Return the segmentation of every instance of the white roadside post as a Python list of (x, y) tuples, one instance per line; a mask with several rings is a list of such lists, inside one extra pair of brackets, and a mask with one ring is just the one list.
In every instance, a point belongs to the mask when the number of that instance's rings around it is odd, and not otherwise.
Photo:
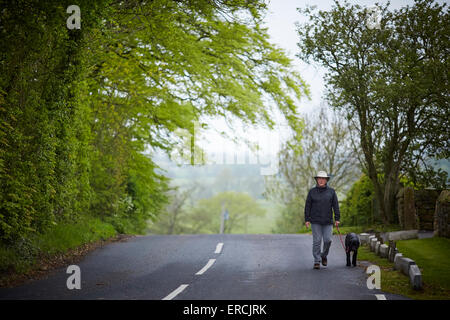
[(220, 234), (223, 234), (224, 230), (224, 205), (222, 202), (221, 218), (220, 230)]

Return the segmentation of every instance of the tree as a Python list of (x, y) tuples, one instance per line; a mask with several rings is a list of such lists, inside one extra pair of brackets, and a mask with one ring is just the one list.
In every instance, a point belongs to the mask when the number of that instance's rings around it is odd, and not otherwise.
[(82, 30), (67, 30), (66, 25), (68, 1), (29, 1), (0, 1), (0, 189), (0, 240), (10, 244), (32, 233), (45, 231), (61, 220), (74, 219), (81, 213), (89, 210), (89, 163), (88, 158), (90, 133), (86, 126), (88, 109), (80, 100), (79, 92), (83, 90), (83, 78), (87, 71), (84, 57), (86, 38), (90, 31), (96, 28), (106, 1), (77, 1), (84, 9)]
[(416, 164), (432, 157), (449, 158), (450, 127), (448, 121), (450, 114), (448, 106), (449, 90), (448, 79), (449, 61), (448, 57), (449, 31), (449, 19), (446, 5), (435, 4), (430, 0), (417, 0), (413, 6), (404, 7), (399, 10), (388, 11), (388, 4), (380, 8), (382, 17), (380, 28), (369, 29), (366, 24), (369, 14), (358, 5), (340, 4), (337, 0), (331, 11), (315, 11), (310, 8), (299, 11), (310, 16), (310, 22), (298, 26), (300, 52), (297, 56), (306, 61), (313, 60), (326, 67), (327, 97), (333, 107), (344, 112), (357, 129), (359, 141), (363, 155), (361, 163), (374, 185), (375, 195), (380, 205), (382, 219), (385, 224), (396, 222), (395, 209), (395, 197), (399, 187), (399, 180), (402, 175), (415, 176), (410, 172), (417, 172), (421, 168)]
[[(208, 117), (224, 117), (228, 120), (239, 119), (248, 124), (274, 127), (270, 112), (271, 105), (264, 102), (271, 99), (286, 118), (294, 132), (300, 133), (294, 100), (308, 91), (297, 73), (292, 70), (290, 61), (283, 52), (269, 43), (267, 32), (260, 25), (265, 5), (258, 1), (203, 1), (189, 2), (165, 0), (112, 2), (109, 12), (98, 29), (91, 34), (89, 61), (91, 71), (86, 98), (91, 107), (90, 120), (94, 149), (92, 156), (92, 169), (91, 187), (95, 190), (91, 205), (96, 214), (115, 215), (123, 210), (118, 204), (128, 197), (126, 185), (132, 177), (130, 172), (139, 172), (135, 167), (137, 158), (147, 162), (147, 166), (156, 167), (152, 160), (143, 158), (138, 155), (146, 150), (161, 149), (169, 154), (184, 140), (177, 133), (182, 129), (191, 133), (191, 138), (198, 135), (193, 131), (196, 124), (201, 128), (206, 126), (204, 119)], [(164, 178), (154, 174), (147, 189), (158, 189)], [(147, 193), (148, 198), (154, 198), (155, 194)], [(191, 151), (198, 147), (191, 144)]]
[(341, 222), (346, 225), (353, 226), (369, 225), (373, 224), (378, 217), (374, 217), (373, 198), (373, 185), (371, 180), (367, 176), (363, 174), (358, 181), (353, 184), (347, 194), (345, 199), (341, 203), (340, 207), (341, 215)]
[(240, 119), (248, 125), (258, 125), (273, 128), (272, 108), (278, 109), (284, 116), (294, 132), (300, 134), (296, 100), (308, 91), (299, 75), (292, 70), (291, 62), (282, 51), (270, 43), (267, 31), (260, 24), (267, 5), (261, 1), (234, 1), (118, 0), (91, 1), (81, 0), (77, 3), (81, 10), (81, 29), (69, 30), (66, 26), (68, 1), (25, 1), (0, 1), (0, 188), (0, 240), (11, 242), (36, 232), (44, 232), (60, 221), (76, 221), (80, 215), (91, 214), (111, 222), (119, 232), (143, 232), (146, 220), (154, 218), (163, 211), (167, 201), (168, 181), (151, 157), (155, 150), (171, 151), (180, 140), (175, 133), (178, 128), (193, 132), (195, 123), (205, 126), (204, 119), (210, 117), (223, 117), (227, 120)]
[(178, 142), (170, 140), (176, 137), (172, 133), (179, 128), (188, 130), (203, 117), (235, 117), (247, 123), (265, 125), (272, 128), (274, 123), (269, 112), (271, 106), (262, 99), (272, 99), (277, 107), (286, 117), (294, 132), (299, 132), (296, 106), (293, 98), (299, 98), (307, 89), (298, 73), (293, 71), (289, 60), (282, 51), (268, 42), (268, 34), (260, 25), (261, 14), (265, 9), (263, 2), (253, 1), (212, 2), (208, 1), (186, 2), (159, 0), (150, 2), (132, 1), (115, 3), (112, 10), (118, 13), (104, 23), (100, 32), (106, 35), (93, 42), (94, 53), (92, 63), (96, 82), (90, 93), (95, 94), (96, 107), (109, 112), (119, 112), (121, 123), (126, 123), (128, 128), (138, 140), (144, 140), (151, 146), (167, 149)]
[(217, 194), (211, 198), (199, 200), (196, 205), (189, 214), (191, 225), (190, 233), (219, 233), (222, 210), (228, 210), (229, 214), (229, 219), (225, 220), (224, 233), (234, 233), (245, 232), (247, 222), (249, 217), (253, 216), (257, 217), (261, 217), (265, 215), (265, 209), (261, 208), (259, 204), (252, 197), (246, 193), (241, 193), (230, 191)]
[(199, 186), (195, 185), (188, 188), (181, 189), (176, 187), (171, 190), (169, 194), (169, 202), (166, 207), (164, 212), (159, 215), (150, 225), (149, 230), (151, 233), (164, 234), (178, 234), (185, 233), (186, 229), (186, 214), (189, 209), (189, 205), (188, 201), (192, 201), (192, 195)]
[(309, 189), (315, 185), (314, 176), (320, 170), (324, 170), (332, 176), (328, 184), (337, 190), (339, 195), (344, 195), (351, 185), (358, 177), (360, 173), (358, 159), (350, 140), (350, 128), (346, 125), (346, 121), (337, 114), (329, 115), (327, 109), (322, 108), (315, 117), (305, 116), (302, 137), (300, 141), (295, 137), (287, 141), (279, 153), (279, 177), (267, 177), (265, 196), (280, 201), (286, 206), (277, 223), (278, 227), (276, 232), (297, 232), (303, 224), (303, 209)]
[(265, 210), (250, 196), (246, 193), (242, 193), (230, 191), (218, 193), (212, 197), (198, 200), (193, 203), (192, 198), (193, 190), (198, 187), (196, 186), (182, 190), (176, 187), (171, 193), (171, 198), (165, 213), (159, 216), (150, 227), (150, 232), (165, 234), (180, 234), (215, 233), (219, 233), (220, 227), (222, 210), (228, 210), (229, 214), (229, 219), (225, 220), (224, 233), (231, 233), (246, 232), (246, 226), (249, 217), (255, 216), (258, 217), (264, 216)]

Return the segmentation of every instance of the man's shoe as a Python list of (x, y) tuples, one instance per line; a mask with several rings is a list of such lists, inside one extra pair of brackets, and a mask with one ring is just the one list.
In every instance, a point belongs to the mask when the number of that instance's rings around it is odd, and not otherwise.
[(322, 257), (322, 264), (323, 266), (327, 266), (327, 258), (326, 257)]
[(320, 269), (320, 264), (319, 263), (315, 263), (314, 265), (314, 269)]

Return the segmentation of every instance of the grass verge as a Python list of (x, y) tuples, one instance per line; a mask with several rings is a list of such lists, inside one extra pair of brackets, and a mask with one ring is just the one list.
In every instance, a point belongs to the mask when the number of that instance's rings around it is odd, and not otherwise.
[(450, 239), (441, 237), (432, 237), (434, 238), (405, 240), (397, 242), (397, 248), (403, 255), (414, 260), (421, 270), (424, 283), (428, 285), (426, 288), (426, 294), (430, 295), (432, 299), (435, 295), (437, 299), (450, 299)]
[(425, 239), (405, 240), (397, 242), (397, 247), (404, 256), (413, 259), (418, 265), (423, 277), (423, 290), (418, 291), (411, 288), (409, 281), (409, 277), (394, 269), (394, 265), (386, 259), (376, 255), (366, 246), (361, 247), (358, 253), (358, 260), (364, 260), (379, 266), (381, 270), (381, 291), (402, 295), (413, 299), (422, 300), (446, 300), (450, 299), (450, 273), (448, 269), (448, 264), (450, 261), (450, 239), (440, 238)]
[[(361, 233), (366, 232), (370, 233), (377, 232), (388, 232), (401, 230), (400, 226), (396, 225), (371, 225), (369, 226), (339, 226), (340, 233), (344, 236), (348, 233), (353, 232), (358, 234)], [(303, 226), (299, 231), (299, 233), (311, 233), (311, 228), (306, 229), (306, 226)], [(333, 233), (334, 235), (338, 234), (337, 229), (334, 225), (333, 227)]]
[(43, 234), (37, 234), (33, 237), (16, 242), (13, 246), (0, 245), (0, 287), (11, 286), (15, 286), (24, 282), (29, 279), (38, 278), (48, 271), (72, 262), (80, 260), (86, 253), (108, 242), (123, 239), (123, 235), (119, 235), (113, 225), (98, 218), (85, 216), (75, 223), (62, 223), (55, 226), (47, 232)]

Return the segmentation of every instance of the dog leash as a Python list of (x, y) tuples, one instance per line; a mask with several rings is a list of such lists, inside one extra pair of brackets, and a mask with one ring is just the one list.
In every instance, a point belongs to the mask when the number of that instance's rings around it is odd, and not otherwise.
[(345, 247), (344, 243), (342, 239), (342, 236), (339, 229), (338, 225), (336, 225), (336, 226), (338, 233), (340, 241), (345, 252), (347, 253), (347, 251)]

